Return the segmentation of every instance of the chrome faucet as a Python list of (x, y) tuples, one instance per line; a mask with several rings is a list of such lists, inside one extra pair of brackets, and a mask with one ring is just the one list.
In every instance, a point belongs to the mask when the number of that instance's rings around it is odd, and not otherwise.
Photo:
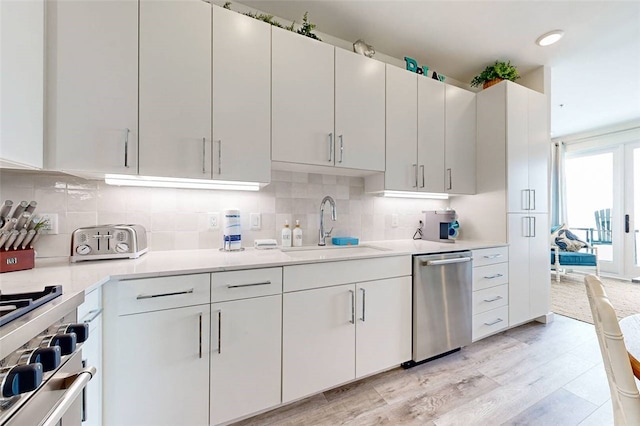
[(320, 222), (319, 239), (318, 246), (326, 246), (325, 238), (330, 236), (333, 229), (333, 227), (327, 232), (325, 232), (324, 219), (324, 207), (327, 200), (331, 206), (331, 217), (332, 221), (336, 221), (337, 217), (336, 209), (336, 205), (334, 199), (330, 196), (325, 196), (322, 201), (320, 207)]

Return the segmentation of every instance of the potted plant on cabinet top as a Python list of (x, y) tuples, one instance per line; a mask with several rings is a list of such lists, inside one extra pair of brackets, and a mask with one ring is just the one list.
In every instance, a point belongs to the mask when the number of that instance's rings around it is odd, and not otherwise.
[(514, 81), (520, 77), (517, 68), (510, 63), (510, 61), (506, 62), (496, 61), (493, 65), (487, 66), (483, 72), (473, 78), (471, 82), (471, 87), (476, 87), (482, 85), (484, 90), (485, 89), (504, 80)]

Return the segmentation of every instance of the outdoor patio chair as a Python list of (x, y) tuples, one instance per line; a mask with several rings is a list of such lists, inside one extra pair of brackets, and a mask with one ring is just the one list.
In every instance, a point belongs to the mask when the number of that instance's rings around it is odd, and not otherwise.
[[(600, 275), (597, 247), (580, 240), (563, 225), (559, 227), (552, 228), (552, 234), (550, 254), (550, 262), (555, 272), (556, 281), (560, 283), (560, 272), (563, 268), (572, 270), (577, 269), (586, 268), (594, 270), (596, 276)], [(567, 239), (573, 240), (579, 243), (580, 249), (576, 251), (576, 246), (568, 247), (555, 237), (559, 233), (565, 235)]]

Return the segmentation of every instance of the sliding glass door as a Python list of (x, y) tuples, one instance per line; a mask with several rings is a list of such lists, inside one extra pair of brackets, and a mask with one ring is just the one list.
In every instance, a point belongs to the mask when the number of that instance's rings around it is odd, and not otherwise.
[(624, 196), (625, 206), (625, 210), (622, 223), (624, 234), (625, 272), (624, 275), (630, 277), (640, 277), (640, 255), (637, 253), (640, 248), (640, 147), (640, 143), (626, 145), (624, 154), (625, 162)]

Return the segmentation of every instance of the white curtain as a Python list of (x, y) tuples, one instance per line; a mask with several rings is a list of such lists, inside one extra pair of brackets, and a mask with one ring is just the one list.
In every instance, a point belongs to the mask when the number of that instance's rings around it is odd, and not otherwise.
[(551, 201), (552, 211), (551, 217), (552, 225), (561, 225), (566, 223), (567, 217), (566, 190), (565, 167), (565, 143), (560, 141), (554, 144), (552, 152), (551, 177)]

